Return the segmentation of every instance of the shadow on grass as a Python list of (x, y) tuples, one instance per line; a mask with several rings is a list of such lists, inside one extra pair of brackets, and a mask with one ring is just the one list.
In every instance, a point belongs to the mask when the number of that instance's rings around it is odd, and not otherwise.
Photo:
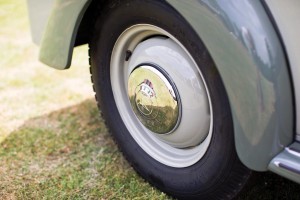
[(136, 175), (120, 154), (117, 148), (109, 134), (102, 119), (99, 117), (99, 113), (94, 100), (86, 100), (80, 104), (62, 109), (43, 116), (36, 117), (27, 121), (20, 127), (9, 135), (0, 145), (0, 195), (1, 199), (74, 199), (96, 199), (100, 198), (109, 199), (118, 199), (122, 198), (131, 199), (135, 197), (143, 196), (147, 199), (154, 197), (161, 200), (165, 195), (152, 188)]
[[(97, 199), (101, 198), (106, 199), (131, 199), (135, 198), (144, 199), (169, 199), (166, 195), (151, 187), (135, 174), (121, 155), (109, 134), (101, 118), (93, 100), (86, 100), (80, 104), (62, 109), (43, 116), (36, 117), (27, 121), (20, 127), (6, 138), (0, 145), (0, 199)], [(251, 185), (247, 187), (248, 190), (243, 192), (238, 199), (300, 199), (300, 186), (271, 173), (263, 173), (258, 175)]]
[(300, 200), (300, 185), (270, 172), (254, 172), (248, 183), (242, 192), (237, 200), (251, 200), (255, 199), (260, 200)]

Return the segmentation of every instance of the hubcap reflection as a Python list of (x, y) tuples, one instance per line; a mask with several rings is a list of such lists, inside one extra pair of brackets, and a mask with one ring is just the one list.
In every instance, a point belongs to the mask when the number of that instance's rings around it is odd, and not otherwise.
[(167, 73), (157, 66), (148, 64), (144, 64), (137, 67), (132, 71), (129, 77), (128, 84), (128, 94), (132, 108), (135, 114), (141, 123), (151, 131), (158, 134), (168, 134), (173, 132), (177, 127), (179, 123), (181, 115), (181, 105), (179, 95), (175, 85), (170, 78)]

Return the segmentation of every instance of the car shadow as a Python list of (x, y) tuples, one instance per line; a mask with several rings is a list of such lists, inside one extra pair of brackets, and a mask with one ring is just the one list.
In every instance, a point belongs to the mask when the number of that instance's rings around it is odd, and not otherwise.
[[(103, 119), (99, 116), (99, 112), (94, 99), (88, 99), (76, 105), (71, 106), (40, 116), (27, 120), (24, 124), (10, 134), (0, 145), (0, 196), (8, 198), (19, 197), (33, 198), (37, 198), (36, 194), (45, 195), (51, 190), (58, 197), (74, 198), (79, 197), (83, 192), (86, 197), (90, 195), (94, 197), (105, 196), (106, 191), (100, 190), (105, 185), (118, 181), (123, 184), (113, 184), (115, 188), (109, 188), (109, 195), (113, 190), (122, 192), (125, 184), (135, 178), (138, 186), (149, 187), (149, 190), (154, 190), (149, 186), (145, 186), (142, 179), (138, 179), (134, 172), (122, 156), (109, 133), (106, 127)], [(268, 199), (300, 199), (300, 186), (295, 183), (268, 172), (269, 173), (255, 173), (246, 187), (239, 196), (237, 200)], [(128, 188), (129, 193), (132, 186), (129, 184)], [(125, 179), (122, 183), (121, 179)], [(119, 175), (116, 179), (116, 174)]]
[(112, 177), (113, 174), (120, 174), (120, 177), (125, 176), (132, 177), (131, 168), (123, 158), (119, 152), (108, 131), (103, 120), (99, 115), (99, 112), (94, 99), (88, 99), (78, 104), (54, 111), (48, 114), (40, 116), (27, 120), (18, 128), (7, 136), (0, 144), (0, 199), (13, 199), (17, 198), (34, 199), (38, 199), (43, 196), (51, 198), (50, 194), (59, 199), (70, 198), (79, 198), (83, 195), (89, 194), (93, 196), (105, 196), (105, 192), (95, 189), (107, 184), (108, 180), (101, 177)]
[(271, 172), (253, 172), (251, 177), (245, 187), (240, 194), (235, 200), (251, 200), (255, 199), (260, 200), (300, 200), (300, 185)]

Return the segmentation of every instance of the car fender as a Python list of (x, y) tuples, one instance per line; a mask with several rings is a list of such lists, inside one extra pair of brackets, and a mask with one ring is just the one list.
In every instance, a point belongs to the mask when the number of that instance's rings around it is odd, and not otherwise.
[(91, 2), (91, 0), (55, 0), (51, 13), (48, 20), (47, 25), (42, 38), (39, 57), (40, 61), (54, 68), (59, 69), (66, 69), (70, 67), (71, 63), (72, 55), (78, 28), (86, 10)]
[(267, 170), (268, 165), (273, 157), (283, 150), (284, 147), (292, 143), (294, 134), (293, 125), (294, 127), (293, 107), (291, 83), (287, 64), (281, 43), (272, 23), (264, 7), (260, 1), (244, 0), (240, 1), (232, 0), (211, 0), (193, 1), (167, 0), (170, 4), (180, 12), (196, 31), (208, 49), (215, 63), (224, 83), (229, 99), (233, 117), (236, 149), (239, 157), (246, 166), (254, 170), (263, 171)]

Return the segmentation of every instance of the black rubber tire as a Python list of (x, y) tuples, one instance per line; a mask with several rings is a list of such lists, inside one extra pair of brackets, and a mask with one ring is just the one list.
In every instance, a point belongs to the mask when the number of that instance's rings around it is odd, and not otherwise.
[[(183, 199), (232, 199), (241, 189), (246, 182), (250, 174), (250, 170), (243, 165), (238, 158), (235, 149), (232, 118), (229, 104), (226, 92), (221, 79), (215, 66), (213, 61), (200, 38), (180, 14), (164, 1), (156, 0), (117, 0), (111, 1), (109, 5), (101, 9), (101, 14), (97, 16), (90, 47), (91, 71), (96, 97), (107, 125), (111, 132), (121, 151), (133, 167), (142, 177), (161, 190), (176, 198)], [(185, 47), (193, 57), (200, 69), (203, 75), (210, 93), (213, 110), (213, 119), (214, 123), (213, 133), (210, 145), (204, 156), (195, 164), (189, 167), (183, 168), (175, 168), (167, 166), (157, 161), (150, 156), (137, 144), (128, 131), (121, 118), (115, 103), (111, 87), (110, 72), (110, 65), (111, 53), (115, 43), (121, 33), (129, 27), (136, 24), (151, 24), (159, 27), (174, 35)]]

